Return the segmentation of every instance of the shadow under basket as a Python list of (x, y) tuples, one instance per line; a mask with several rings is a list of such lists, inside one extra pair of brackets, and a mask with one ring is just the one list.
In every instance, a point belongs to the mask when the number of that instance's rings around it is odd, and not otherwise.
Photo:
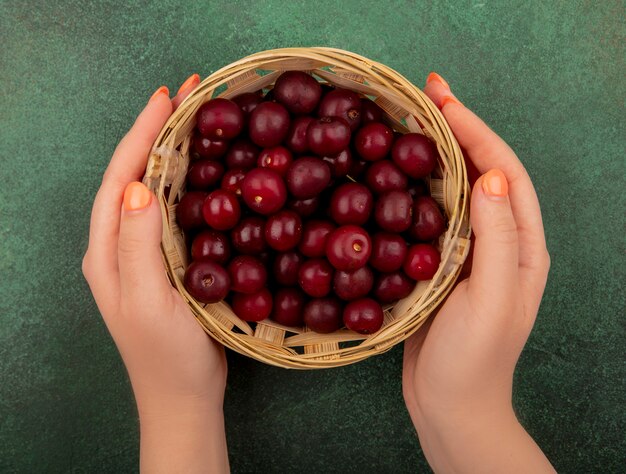
[[(462, 152), (441, 113), (425, 94), (392, 69), (350, 52), (327, 48), (289, 48), (259, 52), (226, 66), (205, 79), (177, 109), (160, 132), (151, 152), (143, 182), (156, 194), (161, 207), (163, 219), (162, 253), (168, 276), (207, 333), (225, 346), (265, 363), (286, 368), (307, 369), (335, 367), (353, 363), (388, 350), (414, 333), (442, 301), (452, 288), (469, 251), (470, 235), (468, 208), (470, 193)], [(444, 211), (449, 226), (437, 243), (441, 256), (441, 265), (432, 280), (418, 282), (414, 290), (408, 297), (385, 309), (384, 325), (377, 333), (362, 336), (345, 328), (329, 334), (319, 334), (304, 328), (285, 327), (267, 320), (252, 325), (238, 318), (226, 303), (202, 304), (190, 296), (182, 283), (189, 258), (184, 236), (176, 221), (176, 206), (185, 191), (185, 179), (189, 163), (190, 147), (196, 112), (203, 103), (214, 97), (232, 98), (243, 93), (272, 88), (279, 75), (286, 70), (310, 71), (319, 82), (353, 90), (374, 100), (384, 110), (386, 123), (401, 133), (414, 132), (424, 134), (436, 143), (440, 158), (438, 164), (429, 181), (432, 196)]]

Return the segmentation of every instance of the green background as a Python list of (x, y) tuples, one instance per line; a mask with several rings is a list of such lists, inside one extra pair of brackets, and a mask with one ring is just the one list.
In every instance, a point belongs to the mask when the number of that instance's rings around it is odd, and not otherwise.
[[(438, 2), (314, 1), (151, 2), (147, 3), (63, 1), (1, 1), (0, 5), (0, 292), (0, 472), (131, 472), (138, 469), (138, 435), (136, 413), (125, 370), (82, 277), (79, 265), (86, 246), (90, 206), (112, 151), (152, 92), (164, 83), (174, 90), (194, 71), (204, 76), (247, 54), (274, 47), (324, 45), (351, 50), (393, 67), (421, 87), (430, 70), (441, 72), (460, 99), (483, 117), (518, 153), (533, 179), (542, 205), (552, 269), (537, 324), (522, 355), (515, 378), (515, 406), (524, 424), (560, 472), (618, 472), (624, 467), (626, 448), (624, 284), (624, 191), (625, 3), (620, 1), (515, 2), (482, 0)], [(232, 472), (429, 472), (400, 393), (402, 346), (352, 367), (302, 373), (269, 367), (231, 353), (225, 411)]]

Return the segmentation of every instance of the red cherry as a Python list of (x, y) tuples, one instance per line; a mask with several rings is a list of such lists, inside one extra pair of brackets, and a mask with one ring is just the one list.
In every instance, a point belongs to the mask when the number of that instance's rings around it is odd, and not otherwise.
[(188, 231), (200, 228), (206, 225), (203, 215), (203, 207), (205, 199), (207, 195), (205, 192), (193, 191), (184, 194), (176, 208), (176, 218), (179, 225), (183, 230)]
[(241, 255), (234, 258), (229, 264), (227, 270), (229, 274), (231, 282), (231, 290), (242, 293), (252, 294), (257, 292), (264, 288), (267, 281), (267, 273), (265, 267), (262, 262), (254, 257), (247, 255)]
[(221, 139), (211, 139), (203, 136), (198, 132), (194, 133), (193, 145), (194, 149), (199, 156), (206, 159), (215, 160), (223, 156), (228, 151), (228, 141)]
[(383, 119), (384, 113), (382, 109), (373, 101), (367, 98), (361, 98), (361, 104), (362, 108), (361, 113), (361, 124), (364, 125), (373, 122), (381, 122)]
[(268, 215), (276, 212), (283, 207), (286, 201), (287, 193), (285, 185), (279, 174), (272, 170), (265, 168), (256, 168), (249, 171), (242, 183), (241, 187), (243, 200), (249, 208), (261, 214)]
[(343, 321), (347, 328), (361, 334), (371, 334), (376, 332), (381, 328), (384, 321), (384, 314), (382, 308), (379, 303), (370, 298), (365, 298), (348, 303), (344, 309), (343, 314)]
[(344, 300), (349, 301), (365, 297), (369, 293), (373, 286), (374, 280), (374, 275), (372, 271), (367, 265), (352, 272), (336, 271), (333, 280), (333, 290), (338, 297)]
[(228, 293), (230, 285), (230, 279), (228, 274), (225, 269), (218, 264), (210, 260), (200, 260), (190, 263), (186, 270), (184, 277), (184, 286), (192, 297), (201, 302), (206, 304), (211, 303), (215, 303), (225, 298)]
[(298, 273), (298, 282), (303, 291), (309, 295), (316, 298), (320, 298), (328, 295), (331, 290), (332, 279), (333, 275), (333, 269), (326, 259), (311, 259), (304, 262), (300, 267)]
[(368, 168), (368, 162), (358, 159), (353, 154), (353, 158), (349, 173), (348, 173), (350, 177), (355, 178), (359, 178), (365, 173)]
[(208, 101), (199, 108), (196, 115), (197, 121), (197, 126), (201, 134), (208, 138), (216, 140), (229, 140), (237, 136), (242, 130), (244, 123), (243, 111), (233, 102), (227, 99), (221, 98), (217, 98)]
[(423, 180), (419, 179), (420, 180), (413, 180), (412, 184), (407, 189), (409, 193), (414, 201), (417, 197), (424, 196), (429, 196), (429, 190), (426, 184)]
[(291, 194), (298, 199), (309, 199), (314, 197), (323, 191), (330, 181), (331, 177), (330, 169), (326, 163), (319, 158), (311, 157), (302, 157), (293, 162), (287, 172), (286, 177), (287, 186)]
[(310, 150), (314, 153), (320, 156), (333, 156), (338, 154), (347, 147), (350, 143), (351, 134), (349, 125), (346, 121), (338, 117), (323, 117), (310, 124), (307, 130), (307, 143)]
[(435, 147), (431, 141), (423, 135), (416, 133), (408, 133), (397, 139), (393, 145), (392, 150), (392, 158), (395, 163), (404, 173), (413, 178), (422, 178), (430, 174), (435, 168), (437, 161), (437, 152)]
[(235, 314), (244, 321), (257, 322), (265, 319), (271, 314), (273, 303), (271, 294), (267, 288), (264, 288), (254, 294), (234, 293), (232, 299), (232, 308)]
[(371, 253), (371, 239), (365, 230), (360, 227), (353, 225), (345, 225), (338, 228), (329, 235), (327, 240), (326, 251), (328, 260), (333, 267), (338, 270), (349, 271), (353, 271), (364, 266), (367, 262)]
[(298, 285), (298, 274), (300, 267), (304, 261), (304, 258), (296, 252), (292, 251), (289, 252), (281, 253), (276, 256), (273, 266), (273, 276), (277, 283), (284, 286), (293, 286)]
[(413, 223), (410, 230), (411, 237), (417, 240), (424, 241), (430, 241), (438, 238), (445, 230), (445, 220), (436, 201), (431, 196), (422, 196), (415, 199), (413, 206)]
[(342, 307), (341, 303), (337, 298), (331, 297), (321, 298), (310, 300), (305, 306), (303, 312), (304, 321), (307, 327), (313, 331), (324, 334), (333, 332), (339, 329), (342, 324)]
[(239, 106), (243, 113), (245, 118), (248, 119), (253, 110), (263, 101), (263, 97), (257, 92), (248, 92), (235, 97), (231, 100)]
[(220, 180), (224, 172), (224, 166), (220, 163), (221, 162), (203, 159), (204, 160), (199, 160), (192, 164), (187, 173), (187, 182), (190, 188), (202, 190), (214, 187)]
[(275, 250), (283, 252), (296, 247), (300, 241), (302, 234), (302, 222), (298, 214), (290, 210), (282, 210), (277, 213), (269, 217), (266, 223), (264, 233), (265, 239), (268, 245)]
[(310, 75), (301, 71), (286, 71), (280, 75), (275, 84), (273, 89), (273, 93), (275, 100), (281, 103), (293, 114), (310, 114), (315, 110), (320, 100), (322, 93), (321, 85)]
[(287, 171), (293, 160), (291, 152), (287, 148), (280, 146), (268, 148), (262, 150), (258, 158), (257, 165), (260, 167), (268, 168), (273, 170), (283, 177), (286, 175)]
[(346, 176), (349, 172), (352, 166), (353, 159), (352, 158), (352, 153), (348, 147), (335, 156), (323, 156), (322, 159), (324, 161), (330, 166), (331, 172), (332, 177), (337, 178)]
[(405, 273), (411, 278), (418, 281), (429, 280), (434, 276), (438, 269), (440, 262), (440, 255), (438, 250), (433, 246), (429, 244), (415, 244), (409, 248), (403, 267)]
[(242, 219), (231, 231), (230, 235), (232, 244), (236, 251), (242, 254), (252, 255), (256, 255), (260, 254), (266, 250), (266, 245), (264, 235), (264, 230), (265, 222), (262, 218), (253, 216)]
[(408, 277), (401, 271), (397, 271), (392, 273), (380, 274), (376, 278), (372, 292), (377, 301), (382, 304), (388, 304), (407, 297), (412, 292), (415, 287), (415, 282)]
[(391, 149), (393, 141), (393, 133), (391, 129), (382, 123), (373, 122), (363, 126), (357, 133), (355, 140), (355, 147), (360, 157), (367, 161), (377, 161), (385, 158)]
[(340, 117), (347, 121), (352, 131), (354, 131), (359, 127), (361, 120), (361, 100), (359, 96), (356, 92), (341, 88), (337, 88), (325, 94), (321, 101), (317, 112), (319, 117)]
[(290, 126), (290, 119), (289, 114), (283, 105), (273, 102), (261, 102), (254, 110), (251, 114), (248, 126), (250, 139), (257, 145), (263, 148), (278, 146), (286, 137)]
[(315, 213), (319, 207), (320, 201), (320, 196), (315, 196), (309, 199), (297, 200), (289, 200), (286, 207), (298, 213), (302, 217), (308, 217)]
[(241, 214), (240, 205), (234, 192), (222, 189), (218, 189), (211, 192), (204, 201), (202, 212), (206, 223), (215, 230), (228, 230), (235, 226), (239, 221)]
[(238, 196), (241, 196), (242, 193), (241, 188), (243, 181), (246, 175), (246, 171), (239, 169), (231, 169), (226, 171), (222, 178), (221, 183), (221, 188), (232, 192)]
[(318, 220), (312, 220), (307, 222), (304, 226), (301, 240), (298, 247), (300, 252), (307, 257), (312, 258), (317, 258), (324, 257), (326, 252), (326, 244), (329, 234), (337, 227), (329, 221)]
[(386, 231), (398, 233), (405, 231), (411, 226), (412, 218), (412, 201), (407, 191), (398, 191), (394, 190), (386, 193), (379, 197), (376, 203), (374, 214), (375, 219), (380, 228)]
[(198, 234), (194, 239), (191, 246), (191, 256), (193, 260), (199, 260), (208, 259), (220, 264), (226, 263), (230, 257), (230, 245), (227, 237), (223, 234), (219, 232), (211, 230), (207, 230)]
[(378, 232), (372, 236), (372, 252), (368, 263), (375, 269), (385, 273), (397, 271), (402, 267), (406, 257), (408, 249), (406, 243), (402, 237), (397, 234), (384, 232)]
[(307, 140), (307, 130), (311, 122), (315, 120), (312, 116), (301, 116), (296, 118), (292, 121), (290, 129), (285, 140), (286, 146), (294, 153), (303, 154), (309, 151)]
[(330, 215), (335, 222), (340, 225), (350, 224), (361, 225), (365, 224), (369, 218), (373, 207), (373, 198), (371, 193), (367, 187), (359, 183), (349, 182), (337, 187), (332, 194), (329, 209)]
[(260, 152), (259, 148), (247, 139), (239, 138), (231, 145), (226, 157), (226, 166), (231, 169), (239, 169), (248, 170), (255, 167), (257, 162), (257, 158)]
[(271, 313), (271, 318), (278, 323), (286, 326), (297, 327), (303, 326), (304, 322), (304, 316), (303, 312), (306, 301), (306, 296), (299, 288), (281, 288), (275, 292), (272, 315)]
[(390, 160), (383, 160), (372, 163), (366, 171), (365, 180), (368, 187), (376, 194), (382, 194), (388, 191), (395, 190), (403, 190), (407, 189), (408, 183), (408, 177)]

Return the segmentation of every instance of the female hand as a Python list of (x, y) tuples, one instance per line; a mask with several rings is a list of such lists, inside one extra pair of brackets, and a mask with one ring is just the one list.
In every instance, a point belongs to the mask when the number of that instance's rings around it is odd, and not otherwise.
[(517, 421), (512, 408), (512, 386), (514, 369), (534, 323), (545, 286), (550, 263), (538, 200), (529, 176), (511, 148), (453, 96), (447, 84), (438, 74), (431, 73), (424, 91), (442, 111), (470, 163), (468, 169), (474, 168), (482, 175), (476, 181), (472, 192), (470, 218), (475, 237), (471, 275), (456, 286), (436, 315), (405, 343), (403, 378), (404, 397), (427, 458), (436, 472), (539, 472), (552, 471), (550, 463)]
[(171, 472), (221, 472), (228, 469), (222, 410), (227, 371), (224, 349), (206, 335), (183, 300), (168, 281), (160, 251), (162, 228), (161, 212), (155, 196), (140, 182), (145, 170), (149, 152), (160, 130), (173, 111), (199, 83), (199, 76), (195, 73), (181, 87), (175, 98), (170, 101), (168, 89), (162, 86), (151, 98), (131, 129), (118, 146), (105, 173), (92, 210), (88, 249), (83, 260), (83, 271), (104, 320), (120, 352), (128, 371), (137, 403), (141, 426), (141, 470)]

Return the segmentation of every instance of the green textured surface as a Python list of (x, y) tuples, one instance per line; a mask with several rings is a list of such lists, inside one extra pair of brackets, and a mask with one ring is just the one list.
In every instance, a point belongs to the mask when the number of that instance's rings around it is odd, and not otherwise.
[[(625, 464), (626, 392), (624, 302), (624, 190), (625, 4), (621, 1), (514, 2), (510, 1), (410, 2), (246, 1), (194, 3), (166, 1), (129, 6), (125, 3), (72, 1), (0, 1), (0, 80), (2, 95), (0, 138), (0, 472), (134, 472), (138, 464), (138, 435), (135, 409), (124, 368), (80, 273), (80, 261), (86, 245), (90, 205), (111, 153), (153, 90), (163, 83), (175, 90), (192, 71), (205, 75), (249, 53), (274, 47), (324, 45), (352, 50), (389, 65), (420, 86), (430, 69), (442, 73), (462, 100), (480, 114), (513, 146), (525, 163), (535, 183), (541, 202), (553, 266), (537, 325), (522, 356), (516, 376), (515, 404), (522, 421), (561, 473), (620, 472)], [(401, 399), (401, 346), (388, 353), (351, 367), (328, 371), (298, 372), (275, 369), (230, 353), (226, 414), (232, 472), (420, 472), (429, 471)]]

